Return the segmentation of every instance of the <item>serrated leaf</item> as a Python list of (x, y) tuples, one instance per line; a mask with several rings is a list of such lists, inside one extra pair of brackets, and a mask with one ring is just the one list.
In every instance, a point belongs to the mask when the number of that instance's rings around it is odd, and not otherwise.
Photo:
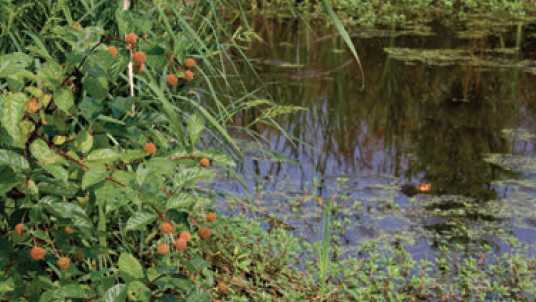
[(125, 228), (125, 231), (136, 230), (144, 229), (147, 224), (151, 223), (157, 219), (157, 215), (145, 212), (135, 212), (129, 219)]
[(190, 136), (191, 145), (194, 146), (201, 137), (203, 134), (205, 129), (204, 122), (203, 118), (198, 114), (194, 114), (189, 117), (188, 125), (188, 129)]
[(202, 180), (209, 176), (212, 173), (208, 170), (203, 168), (197, 167), (187, 168), (180, 169), (178, 173), (174, 177), (174, 182), (176, 187), (187, 187), (195, 185), (197, 182)]
[(178, 208), (186, 209), (195, 203), (195, 199), (191, 194), (185, 193), (179, 193), (174, 195), (167, 201), (166, 206), (166, 210), (173, 209), (180, 209)]
[(211, 302), (211, 297), (200, 287), (196, 285), (192, 289), (187, 295), (184, 300), (187, 302)]
[(63, 218), (70, 219), (75, 227), (83, 233), (85, 237), (90, 237), (93, 230), (93, 226), (91, 221), (83, 209), (79, 205), (62, 201), (58, 197), (46, 196), (40, 200), (40, 204), (45, 206), (47, 211), (53, 215), (59, 218)]
[(74, 103), (74, 97), (71, 88), (66, 88), (58, 87), (55, 91), (54, 96), (54, 100), (59, 109), (68, 114), (70, 110)]
[(31, 61), (30, 57), (22, 53), (14, 53), (10, 54), (3, 54), (0, 58), (0, 77), (6, 77), (17, 73), (23, 70)]
[(122, 253), (119, 259), (118, 264), (121, 275), (122, 278), (128, 283), (135, 280), (140, 280), (144, 278), (144, 272), (142, 267), (137, 259), (131, 254), (126, 253)]
[(107, 302), (122, 302), (126, 301), (128, 287), (124, 284), (117, 284), (106, 291), (103, 297), (102, 296), (102, 301)]
[(0, 104), (3, 112), (1, 122), (2, 127), (4, 127), (11, 137), (18, 141), (22, 140), (20, 133), (19, 124), (22, 120), (24, 116), (25, 108), (25, 102), (27, 98), (26, 94), (20, 93), (10, 94), (4, 95), (2, 102)]
[(102, 163), (88, 163), (89, 170), (85, 171), (82, 180), (82, 189), (84, 190), (88, 187), (101, 182), (105, 180), (109, 173), (108, 172), (105, 165)]
[(5, 166), (10, 166), (17, 169), (24, 170), (30, 169), (29, 168), (29, 164), (27, 160), (21, 155), (13, 151), (7, 150), (0, 150), (0, 168), (1, 168)]

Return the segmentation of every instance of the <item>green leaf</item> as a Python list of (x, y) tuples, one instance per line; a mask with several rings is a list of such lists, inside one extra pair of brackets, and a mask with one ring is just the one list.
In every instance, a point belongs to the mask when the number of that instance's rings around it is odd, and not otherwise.
[(128, 285), (128, 289), (131, 294), (130, 296), (134, 298), (133, 300), (136, 301), (140, 301), (144, 302), (152, 300), (151, 299), (151, 290), (145, 286), (145, 284), (139, 281), (133, 281)]
[(64, 186), (68, 186), (68, 173), (62, 166), (58, 165), (42, 165), (42, 166), (46, 171), (54, 176), (56, 180), (60, 181)]
[(195, 199), (191, 194), (185, 193), (180, 193), (173, 195), (167, 202), (166, 206), (166, 210), (173, 209), (177, 209), (179, 208), (186, 209), (195, 203)]
[(69, 186), (64, 186), (58, 181), (49, 180), (47, 181), (42, 181), (37, 185), (39, 193), (52, 194), (52, 195), (68, 197), (73, 197), (77, 195), (80, 190), (78, 186), (73, 183), (69, 183)]
[(190, 168), (184, 168), (179, 171), (174, 177), (175, 185), (177, 187), (187, 187), (195, 185), (197, 182), (207, 178), (211, 173), (209, 170), (203, 168), (197, 167)]
[(98, 102), (102, 100), (108, 96), (108, 83), (105, 79), (101, 78), (85, 77), (83, 81), (82, 82), (84, 88), (90, 96), (94, 98), (94, 100)]
[(157, 219), (157, 215), (152, 213), (142, 212), (135, 212), (129, 219), (125, 228), (125, 231), (135, 230), (139, 230), (144, 229), (147, 224), (151, 223)]
[(2, 114), (1, 124), (6, 130), (11, 137), (18, 141), (22, 141), (24, 139), (20, 135), (19, 123), (21, 122), (24, 116), (25, 108), (25, 101), (28, 97), (22, 93), (17, 93), (15, 94), (8, 94), (4, 96), (2, 102), (0, 103)]
[(42, 164), (47, 164), (49, 165), (62, 163), (65, 161), (63, 157), (53, 149), (49, 148), (48, 144), (42, 140), (38, 139), (31, 144), (30, 149), (32, 155), (38, 159)]
[(136, 258), (131, 254), (126, 253), (122, 253), (119, 259), (118, 264), (121, 276), (127, 283), (129, 283), (135, 280), (140, 280), (144, 278), (144, 273), (142, 267)]
[(11, 54), (3, 54), (0, 58), (0, 77), (6, 77), (17, 73), (21, 71), (32, 61), (30, 57), (24, 54), (20, 53), (13, 53)]
[(188, 129), (190, 136), (191, 145), (194, 146), (201, 137), (203, 135), (205, 127), (203, 118), (198, 114), (194, 114), (189, 117), (188, 125)]
[(93, 226), (91, 221), (84, 210), (80, 206), (75, 204), (62, 201), (59, 198), (50, 196), (46, 196), (40, 200), (40, 204), (44, 205), (47, 211), (53, 215), (59, 218), (63, 218), (70, 219), (75, 227), (83, 233), (85, 237), (90, 237), (93, 230)]
[(18, 185), (19, 181), (17, 173), (12, 169), (8, 167), (7, 167), (3, 169), (0, 169), (0, 196), (4, 195), (17, 185)]
[(211, 262), (205, 260), (201, 257), (197, 256), (195, 257), (189, 261), (190, 266), (189, 269), (193, 271), (200, 271), (206, 268), (210, 267)]
[(0, 168), (7, 166), (10, 166), (14, 168), (22, 170), (26, 170), (29, 169), (29, 165), (27, 160), (21, 155), (15, 152), (8, 150), (0, 150)]
[(84, 287), (78, 284), (67, 284), (69, 285), (64, 285), (59, 288), (55, 291), (55, 295), (58, 297), (67, 298), (76, 298), (80, 299), (88, 297), (87, 296), (86, 292)]
[(119, 155), (114, 151), (110, 149), (98, 149), (100, 150), (95, 150), (88, 155), (87, 160), (90, 161), (98, 162), (103, 163), (110, 163), (118, 159)]
[(86, 131), (80, 131), (75, 141), (75, 148), (83, 153), (87, 153), (92, 149), (94, 140), (93, 141), (93, 136), (91, 135)]
[(200, 287), (196, 285), (192, 289), (185, 298), (185, 302), (211, 302), (211, 297)]
[(90, 169), (84, 172), (84, 175), (82, 179), (82, 189), (84, 190), (88, 187), (101, 182), (105, 180), (109, 173), (108, 172), (105, 165), (102, 163), (88, 163), (87, 165)]
[(117, 284), (106, 291), (103, 297), (102, 296), (102, 301), (107, 302), (122, 302), (126, 301), (128, 287), (124, 284)]
[(14, 281), (11, 277), (9, 278), (4, 277), (0, 277), (0, 293), (11, 292), (9, 291), (14, 291), (15, 287)]
[(54, 94), (54, 100), (59, 109), (68, 114), (69, 114), (69, 110), (70, 110), (74, 103), (74, 97), (71, 88), (67, 88), (57, 87)]
[(194, 150), (194, 155), (201, 157), (205, 157), (208, 158), (216, 164), (223, 167), (233, 167), (237, 166), (233, 158), (226, 154), (222, 151), (218, 150), (204, 150), (201, 152), (195, 152)]

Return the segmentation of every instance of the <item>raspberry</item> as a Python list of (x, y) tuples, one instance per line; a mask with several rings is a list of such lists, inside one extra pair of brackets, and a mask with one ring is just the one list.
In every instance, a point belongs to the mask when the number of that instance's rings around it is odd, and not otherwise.
[(219, 291), (223, 294), (225, 294), (227, 289), (227, 285), (223, 282), (218, 282), (217, 286)]
[(34, 246), (31, 251), (30, 254), (32, 258), (33, 259), (37, 261), (38, 261), (44, 258), (45, 254), (45, 250), (42, 248), (38, 246)]
[(177, 84), (178, 80), (177, 76), (173, 74), (169, 74), (166, 78), (166, 81), (168, 85), (173, 86)]
[(205, 240), (209, 238), (211, 236), (211, 232), (209, 228), (203, 227), (204, 228), (200, 228), (197, 233), (201, 239)]
[(146, 61), (146, 57), (145, 53), (141, 52), (136, 52), (133, 56), (133, 61), (138, 64), (142, 64)]
[(173, 232), (173, 225), (170, 223), (164, 223), (161, 228), (162, 232), (165, 234), (169, 234)]
[(112, 46), (108, 46), (108, 50), (114, 58), (115, 58), (118, 51), (116, 47)]
[(167, 244), (163, 243), (157, 246), (157, 252), (160, 254), (165, 254), (169, 252), (169, 246)]
[(183, 252), (187, 249), (187, 242), (186, 240), (182, 238), (178, 238), (175, 242), (174, 245), (177, 250)]
[(185, 61), (185, 65), (187, 68), (191, 68), (195, 67), (196, 63), (194, 59), (190, 58), (187, 58)]
[(191, 236), (189, 232), (185, 231), (184, 231), (180, 233), (179, 238), (184, 239), (187, 243), (191, 238)]
[(64, 229), (66, 233), (70, 235), (74, 233), (76, 231), (68, 226), (66, 227), (64, 228), (66, 229)]
[(23, 229), (24, 225), (23, 223), (20, 223), (16, 225), (15, 230), (18, 235), (23, 235), (24, 231)]
[(193, 75), (192, 71), (188, 70), (186, 70), (184, 74), (184, 79), (188, 81), (192, 80), (194, 75)]
[(76, 262), (80, 262), (84, 260), (85, 256), (83, 252), (79, 251), (76, 251), (73, 256), (73, 260)]
[(132, 44), (137, 42), (137, 36), (133, 33), (129, 33), (131, 34), (126, 35), (125, 41)]
[(210, 165), (210, 160), (207, 158), (202, 158), (199, 162), (200, 166), (206, 168), (208, 168)]
[(146, 143), (143, 149), (144, 152), (152, 155), (156, 153), (156, 146), (152, 143)]
[(37, 98), (33, 97), (35, 98), (31, 98), (25, 101), (25, 110), (28, 114), (32, 114), (38, 111), (39, 109), (39, 104), (37, 100)]
[(69, 268), (71, 262), (69, 258), (67, 257), (61, 257), (56, 263), (57, 267), (62, 270), (65, 271)]
[(142, 72), (144, 68), (144, 64), (143, 63), (139, 64), (134, 63), (136, 64), (133, 65), (133, 69), (134, 73), (140, 73)]
[(216, 214), (214, 213), (210, 213), (206, 216), (206, 220), (210, 222), (214, 222), (216, 219)]

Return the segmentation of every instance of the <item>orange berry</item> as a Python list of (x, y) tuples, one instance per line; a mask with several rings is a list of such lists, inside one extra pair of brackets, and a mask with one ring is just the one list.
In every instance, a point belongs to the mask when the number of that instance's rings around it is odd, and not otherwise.
[(114, 58), (115, 58), (118, 51), (116, 47), (112, 46), (108, 46), (108, 50)]
[(152, 155), (156, 153), (156, 146), (152, 143), (146, 143), (143, 149), (144, 152)]
[(24, 231), (23, 229), (24, 225), (23, 223), (20, 223), (16, 225), (15, 230), (18, 235), (23, 235)]
[(177, 250), (183, 252), (187, 249), (187, 242), (186, 240), (182, 238), (178, 238), (175, 242), (174, 245)]
[(195, 67), (196, 63), (194, 59), (190, 58), (187, 58), (185, 61), (185, 65), (187, 68), (191, 68)]
[(173, 225), (170, 223), (164, 223), (161, 227), (162, 232), (166, 234), (169, 234), (173, 232)]
[(187, 243), (191, 238), (191, 236), (189, 232), (185, 231), (184, 231), (180, 233), (179, 238), (184, 239)]
[(157, 252), (160, 254), (165, 254), (169, 252), (169, 246), (167, 244), (163, 243), (157, 246)]
[(144, 68), (144, 64), (142, 63), (138, 64), (137, 63), (133, 64), (133, 69), (134, 73), (140, 73), (142, 72)]
[(223, 294), (225, 294), (227, 289), (227, 285), (223, 282), (218, 282), (217, 286), (219, 291)]
[(68, 234), (70, 235), (74, 233), (76, 231), (68, 226), (66, 227), (65, 227), (64, 231)]
[(137, 36), (133, 33), (129, 33), (131, 34), (126, 35), (125, 41), (132, 44), (137, 42)]
[(206, 216), (206, 220), (210, 222), (214, 222), (216, 219), (216, 214), (214, 213), (210, 213)]
[(74, 23), (73, 27), (75, 27), (73, 28), (77, 30), (81, 29), (81, 25), (77, 22), (75, 23)]
[(83, 252), (79, 251), (76, 251), (73, 256), (73, 260), (76, 262), (80, 262), (84, 260), (85, 256)]
[(38, 246), (34, 246), (31, 251), (30, 254), (32, 258), (33, 259), (37, 261), (38, 261), (44, 258), (45, 254), (45, 250), (42, 248)]
[(56, 263), (57, 267), (64, 271), (66, 271), (69, 267), (71, 262), (69, 258), (67, 257), (61, 257)]
[(211, 232), (209, 228), (203, 227), (198, 230), (197, 233), (200, 238), (204, 240), (208, 239), (211, 235)]
[(138, 51), (140, 52), (136, 52), (133, 56), (133, 61), (138, 64), (143, 64), (146, 60), (146, 56), (144, 52)]
[(188, 81), (192, 80), (194, 75), (193, 76), (193, 72), (189, 70), (186, 70), (184, 74), (184, 79)]
[(208, 168), (210, 165), (210, 160), (207, 158), (202, 158), (199, 162), (200, 166), (206, 168)]
[(168, 85), (173, 86), (177, 84), (178, 80), (177, 76), (173, 74), (169, 74), (166, 78), (166, 81)]
[(33, 97), (35, 98), (31, 98), (25, 101), (25, 110), (28, 114), (32, 114), (38, 111), (39, 109), (39, 104), (37, 98)]

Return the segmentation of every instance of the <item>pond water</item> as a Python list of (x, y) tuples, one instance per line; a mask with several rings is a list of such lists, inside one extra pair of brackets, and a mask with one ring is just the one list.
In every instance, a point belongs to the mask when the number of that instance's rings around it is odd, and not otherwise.
[[(528, 22), (469, 22), (452, 25), (432, 24), (406, 28), (402, 30), (348, 28), (364, 69), (365, 89), (361, 90), (362, 76), (355, 61), (335, 29), (322, 22), (309, 22), (314, 34), (303, 21), (255, 17), (250, 20), (252, 27), (262, 40), (248, 44), (247, 56), (258, 59), (255, 64), (275, 103), (306, 108), (276, 118), (282, 128), (298, 140), (291, 141), (274, 127), (259, 125), (253, 129), (260, 137), (265, 149), (279, 153), (300, 164), (289, 163), (244, 146), (247, 162), (258, 176), (245, 177), (245, 182), (252, 195), (247, 203), (243, 187), (237, 182), (218, 180), (218, 186), (239, 196), (221, 207), (234, 212), (253, 204), (256, 214), (273, 217), (294, 232), (315, 241), (321, 226), (322, 202), (326, 203), (344, 178), (345, 182), (339, 192), (340, 252), (353, 255), (362, 243), (372, 240), (389, 243), (399, 238), (410, 251), (417, 255), (433, 252), (437, 242), (466, 244), (476, 246), (486, 242), (500, 252), (507, 247), (505, 239), (512, 235), (530, 247), (536, 240), (536, 163), (533, 159), (536, 127), (536, 25)], [(243, 126), (263, 113), (258, 110), (248, 112), (234, 122)], [(423, 184), (421, 192), (407, 185)], [(315, 178), (319, 184), (313, 188)]]

